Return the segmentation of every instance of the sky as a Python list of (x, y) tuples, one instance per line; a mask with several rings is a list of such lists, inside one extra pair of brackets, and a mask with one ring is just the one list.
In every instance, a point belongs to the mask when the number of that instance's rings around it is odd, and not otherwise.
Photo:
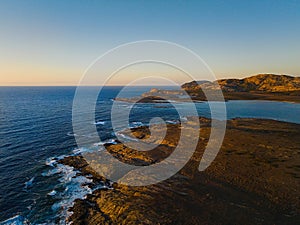
[[(203, 59), (218, 78), (240, 78), (260, 73), (290, 74), (296, 76), (300, 76), (300, 1), (294, 0), (263, 0), (255, 1), (211, 0), (193, 1), (173, 0), (105, 1), (85, 0), (64, 1), (26, 0), (28, 1), (2, 0), (0, 4), (0, 86), (31, 85), (77, 85), (89, 65), (98, 57), (113, 48), (125, 43), (143, 40), (161, 40), (173, 42), (191, 49)], [(130, 76), (122, 76), (114, 85), (126, 84)]]

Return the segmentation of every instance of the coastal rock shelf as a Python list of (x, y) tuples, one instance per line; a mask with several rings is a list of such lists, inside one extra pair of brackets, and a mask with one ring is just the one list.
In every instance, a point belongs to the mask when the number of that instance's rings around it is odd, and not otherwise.
[[(76, 200), (74, 206), (70, 209), (73, 213), (69, 220), (76, 224), (189, 224), (299, 224), (300, 218), (300, 201), (299, 197), (300, 185), (300, 125), (263, 119), (235, 119), (228, 121), (225, 138), (221, 149), (217, 157), (207, 170), (203, 172), (198, 172), (198, 166), (210, 134), (210, 119), (200, 118), (201, 127), (200, 138), (197, 148), (191, 159), (179, 173), (160, 183), (143, 187), (131, 187), (114, 183), (111, 188), (106, 188), (95, 191), (84, 200)], [(173, 152), (179, 137), (180, 124), (168, 125), (168, 131), (163, 143), (154, 150), (147, 152), (140, 152), (128, 148), (121, 143), (109, 144), (105, 145), (108, 152), (120, 160), (129, 163), (136, 163), (136, 159), (145, 165), (151, 164), (163, 159)], [(92, 175), (95, 181), (109, 182), (97, 174), (82, 156), (72, 156), (63, 159), (62, 163), (72, 166), (79, 170), (85, 175)], [(148, 137), (149, 131), (147, 127), (140, 127), (131, 129), (132, 134), (141, 139)]]

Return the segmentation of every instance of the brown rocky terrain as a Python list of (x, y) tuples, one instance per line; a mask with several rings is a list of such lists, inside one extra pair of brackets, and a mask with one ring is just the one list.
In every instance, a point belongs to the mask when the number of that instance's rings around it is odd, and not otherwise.
[[(225, 100), (272, 100), (279, 101), (300, 102), (300, 77), (294, 77), (286, 75), (261, 74), (241, 79), (221, 79), (213, 82), (207, 81), (194, 81), (181, 85), (182, 90), (160, 90), (155, 88), (148, 92), (143, 94), (141, 102), (145, 103), (150, 102), (155, 102), (159, 99), (166, 99), (178, 101), (186, 101), (189, 96), (195, 101), (206, 101), (207, 99), (204, 93), (208, 93), (212, 96), (218, 93), (217, 90), (222, 90)], [(131, 99), (117, 99), (123, 101), (135, 101), (141, 98), (133, 98)]]
[[(198, 166), (210, 134), (210, 120), (201, 117), (200, 139), (197, 148), (189, 162), (174, 176), (157, 184), (141, 187), (132, 187), (113, 183), (113, 189), (101, 189), (96, 191), (83, 200), (76, 200), (75, 205), (71, 210), (74, 212), (70, 219), (75, 224), (300, 224), (300, 200), (299, 196), (300, 186), (300, 125), (270, 120), (256, 119), (236, 119), (228, 121), (225, 138), (221, 149), (215, 161), (203, 172), (198, 172)], [(149, 165), (162, 160), (172, 153), (179, 139), (180, 124), (168, 125), (167, 134), (162, 144), (148, 152), (141, 152), (128, 148), (121, 143), (105, 145), (108, 152), (120, 160), (130, 164)], [(60, 161), (63, 163), (75, 167), (85, 175), (92, 175), (95, 182), (102, 181), (106, 182), (82, 156), (71, 156)], [(138, 138), (146, 140), (149, 136), (149, 130), (146, 126), (125, 131), (130, 132)]]
[(181, 86), (183, 89), (189, 91), (200, 89), (202, 87), (207, 89), (211, 89), (215, 88), (215, 84), (219, 85), (223, 91), (228, 92), (249, 92), (253, 91), (270, 92), (270, 93), (275, 92), (287, 92), (300, 91), (300, 77), (294, 77), (286, 75), (262, 74), (257, 75), (241, 79), (222, 79), (212, 82), (207, 81), (193, 82), (187, 83)]
[(205, 95), (204, 95), (202, 90), (215, 90), (220, 87), (226, 100), (272, 100), (287, 101), (291, 101), (300, 102), (300, 77), (294, 77), (286, 75), (262, 74), (253, 76), (242, 79), (223, 79), (212, 82), (206, 81), (202, 81), (198, 82), (194, 81), (182, 85), (183, 90), (184, 90), (196, 99), (205, 99)]

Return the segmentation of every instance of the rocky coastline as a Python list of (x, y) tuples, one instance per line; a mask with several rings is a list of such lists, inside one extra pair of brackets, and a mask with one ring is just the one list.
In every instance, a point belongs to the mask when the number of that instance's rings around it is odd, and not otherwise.
[[(217, 157), (207, 170), (203, 172), (198, 172), (198, 166), (210, 134), (210, 119), (200, 118), (200, 138), (197, 148), (189, 162), (174, 176), (160, 183), (142, 187), (132, 187), (113, 183), (98, 175), (82, 156), (70, 156), (60, 160), (60, 163), (71, 166), (79, 170), (83, 175), (92, 177), (95, 183), (103, 183), (102, 188), (95, 191), (84, 199), (78, 199), (70, 210), (73, 212), (69, 220), (72, 224), (209, 224), (298, 224), (300, 220), (300, 200), (299, 196), (300, 184), (300, 125), (263, 119), (235, 119), (228, 121), (225, 138), (221, 149)], [(120, 160), (129, 163), (139, 162), (145, 165), (154, 163), (167, 157), (174, 149), (178, 140), (180, 129), (180, 124), (169, 124), (167, 134), (162, 144), (153, 151), (141, 152), (130, 149), (118, 142), (105, 145), (106, 150)], [(149, 137), (149, 129), (145, 127), (137, 127), (129, 131), (138, 138), (143, 139)]]
[(264, 74), (259, 74), (257, 75), (241, 79), (222, 79), (211, 82), (212, 81), (194, 81), (183, 84), (179, 90), (166, 90), (154, 88), (138, 97), (126, 98), (116, 98), (117, 101), (149, 103), (161, 103), (168, 102), (168, 100), (179, 102), (183, 102), (191, 100), (196, 101), (207, 101), (207, 94), (210, 94), (210, 100), (214, 100), (218, 101), (222, 100), (220, 97), (221, 90), (225, 101), (234, 100), (257, 100), (278, 101), (300, 103), (300, 78), (286, 75)]

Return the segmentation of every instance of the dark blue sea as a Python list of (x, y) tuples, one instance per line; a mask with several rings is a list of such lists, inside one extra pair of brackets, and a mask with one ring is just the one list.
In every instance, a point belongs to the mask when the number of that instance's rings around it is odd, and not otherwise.
[[(65, 220), (71, 213), (67, 211), (76, 198), (83, 198), (94, 190), (85, 184), (92, 182), (89, 178), (80, 176), (74, 178), (77, 173), (73, 168), (59, 164), (58, 160), (66, 155), (77, 154), (83, 150), (77, 148), (72, 127), (72, 105), (76, 87), (0, 87), (0, 221), (6, 221), (0, 224), (65, 224)], [(228, 118), (242, 117), (265, 118), (296, 123), (300, 123), (300, 104), (282, 102), (260, 101), (230, 101), (226, 103)], [(114, 137), (110, 121), (110, 110), (114, 99), (123, 87), (105, 87), (97, 103), (95, 121), (86, 121), (90, 123), (95, 123), (102, 142), (111, 141)], [(138, 126), (149, 123), (150, 119), (154, 117), (160, 117), (171, 124), (181, 119), (172, 105), (167, 103), (161, 103), (159, 108), (156, 104), (143, 104), (139, 103), (131, 110), (129, 126)], [(200, 116), (210, 117), (210, 111), (207, 103), (195, 103)], [(150, 87), (132, 87), (127, 97), (137, 96), (146, 91), (150, 90)], [(173, 103), (185, 108), (187, 103)]]

